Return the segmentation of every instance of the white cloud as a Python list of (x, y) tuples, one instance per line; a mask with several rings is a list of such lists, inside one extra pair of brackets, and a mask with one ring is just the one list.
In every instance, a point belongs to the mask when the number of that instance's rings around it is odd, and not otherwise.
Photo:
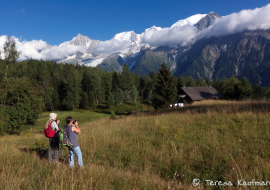
[(246, 30), (270, 29), (270, 4), (268, 4), (268, 5), (261, 8), (257, 8), (253, 10), (245, 10), (241, 11), (238, 13), (234, 13), (217, 19), (214, 24), (201, 32), (198, 36), (198, 38), (215, 36), (218, 37), (224, 36), (228, 35), (242, 32)]
[[(70, 45), (67, 45), (63, 47), (55, 46), (51, 46), (44, 41), (40, 40), (24, 41), (22, 41), (15, 37), (12, 37), (13, 41), (14, 39), (16, 43), (16, 49), (21, 52), (20, 56), (19, 57), (19, 61), (31, 58), (34, 59), (54, 60), (59, 59), (63, 59), (72, 54), (79, 52), (84, 52), (86, 51), (86, 47)], [(3, 45), (6, 40), (6, 36), (4, 36), (6, 35), (0, 36), (0, 50), (3, 51)]]
[(122, 52), (126, 50), (131, 44), (130, 42), (125, 40), (121, 41), (114, 39), (110, 39), (112, 40), (103, 41), (101, 42), (94, 48), (93, 53), (99, 53), (110, 54)]
[(160, 30), (153, 32), (145, 32), (142, 42), (149, 44), (152, 46), (168, 46), (173, 47), (179, 44), (179, 45), (184, 46), (191, 43), (195, 42), (195, 40), (205, 37), (209, 37), (214, 36), (219, 37), (228, 35), (242, 32), (246, 30), (270, 29), (270, 4), (261, 8), (257, 8), (253, 10), (244, 10), (238, 13), (234, 13), (220, 18), (217, 18), (214, 24), (200, 32), (193, 26), (189, 25), (179, 26), (168, 28), (164, 28)]
[[(146, 29), (144, 33), (138, 36), (142, 37), (142, 41), (138, 40), (136, 43), (141, 43), (148, 44), (152, 46), (167, 46), (174, 47), (178, 45), (184, 46), (192, 43), (201, 38), (214, 36), (219, 37), (242, 32), (246, 30), (270, 29), (270, 4), (269, 4), (261, 8), (257, 8), (253, 10), (245, 10), (216, 19), (215, 23), (211, 26), (199, 32), (196, 27), (189, 25), (170, 27), (172, 28), (165, 28), (153, 27), (149, 29)], [(61, 45), (57, 46), (51, 46), (42, 40), (23, 41), (15, 37), (12, 38), (16, 41), (16, 49), (21, 52), (19, 60), (30, 59), (28, 58), (50, 60), (64, 59), (69, 56), (78, 52), (86, 53), (86, 47), (70, 45), (69, 42), (65, 42)], [(104, 54), (122, 53), (128, 51), (131, 47), (131, 40), (136, 41), (137, 39), (132, 39), (133, 32), (126, 32), (118, 34), (114, 39), (101, 42), (93, 49), (93, 53)], [(0, 36), (0, 50), (3, 50), (3, 45), (6, 39), (5, 35)]]
[(177, 26), (170, 28), (163, 28), (162, 30), (158, 30), (154, 32), (151, 31), (144, 34), (142, 41), (144, 43), (150, 44), (152, 46), (168, 46), (173, 47), (180, 44), (182, 46), (184, 46), (192, 42), (193, 40), (196, 36), (198, 32), (197, 28), (193, 26), (189, 25), (185, 25), (183, 26)]

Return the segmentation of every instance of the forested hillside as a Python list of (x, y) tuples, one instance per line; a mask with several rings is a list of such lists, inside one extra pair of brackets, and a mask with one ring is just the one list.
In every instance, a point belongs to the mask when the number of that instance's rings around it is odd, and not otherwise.
[(167, 108), (168, 104), (178, 102), (180, 89), (184, 86), (190, 87), (211, 85), (224, 95), (225, 99), (243, 100), (244, 99), (268, 99), (270, 96), (270, 88), (257, 85), (251, 85), (248, 80), (244, 77), (240, 80), (233, 76), (229, 78), (224, 78), (222, 81), (217, 78), (212, 81), (208, 79), (199, 78), (196, 82), (191, 75), (188, 77), (182, 76), (174, 77), (164, 62), (157, 73), (151, 72), (143, 77), (131, 72), (127, 64), (124, 64), (121, 72), (111, 72), (103, 71), (99, 66), (95, 68), (70, 64), (60, 64), (53, 61), (35, 60), (31, 59), (19, 62), (7, 58), (0, 61), (0, 85), (1, 94), (0, 98), (1, 106), (1, 111), (0, 118), (3, 122), (0, 131), (1, 134), (8, 133), (19, 133), (21, 125), (33, 125), (41, 112), (46, 111), (84, 109), (91, 109), (102, 103), (107, 104), (109, 109), (112, 105), (118, 105), (125, 101), (131, 101), (135, 104), (137, 99), (144, 100), (148, 99), (155, 108)]

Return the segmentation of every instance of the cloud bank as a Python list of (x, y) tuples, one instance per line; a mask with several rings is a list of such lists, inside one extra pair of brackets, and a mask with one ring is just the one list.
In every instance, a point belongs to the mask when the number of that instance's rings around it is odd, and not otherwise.
[(185, 25), (183, 26), (177, 26), (170, 28), (164, 28), (160, 30), (153, 32), (146, 32), (143, 37), (142, 42), (148, 44), (152, 46), (167, 46), (174, 47), (178, 45), (184, 46), (190, 43), (191, 43), (198, 33), (198, 29), (196, 27), (189, 25)]
[[(19, 61), (32, 58), (32, 59), (36, 59), (53, 60), (64, 59), (68, 56), (72, 54), (74, 54), (78, 52), (84, 52), (86, 51), (86, 47), (81, 46), (69, 45), (69, 44), (65, 46), (52, 46), (41, 40), (24, 41), (20, 41), (19, 39), (15, 37), (11, 37), (16, 43), (16, 49), (21, 52), (21, 53), (18, 60)], [(3, 35), (4, 36), (0, 36), (0, 50), (3, 51), (3, 46), (6, 40), (7, 36)]]
[(220, 18), (216, 19), (215, 24), (211, 26), (202, 31), (199, 35), (198, 33), (198, 38), (207, 37), (213, 37), (211, 36), (219, 37), (228, 35), (242, 32), (246, 30), (270, 29), (270, 4), (267, 5), (261, 8), (257, 8), (253, 10), (244, 10), (238, 13), (234, 13)]
[(112, 40), (103, 41), (98, 44), (93, 51), (93, 53), (109, 54), (118, 53), (122, 52), (127, 50), (127, 49), (131, 44), (130, 42), (125, 40), (121, 41), (114, 39), (110, 39)]
[(188, 44), (192, 43), (201, 38), (207, 37), (213, 37), (211, 36), (219, 37), (228, 35), (242, 32), (246, 30), (270, 29), (270, 4), (269, 4), (261, 8), (257, 8), (252, 10), (245, 10), (222, 17), (216, 19), (214, 24), (207, 28), (202, 31), (198, 31), (194, 26), (189, 25), (179, 26), (180, 27), (164, 28), (154, 33), (145, 34), (142, 42), (148, 44), (152, 46), (168, 46), (173, 47), (176, 45), (184, 46)]

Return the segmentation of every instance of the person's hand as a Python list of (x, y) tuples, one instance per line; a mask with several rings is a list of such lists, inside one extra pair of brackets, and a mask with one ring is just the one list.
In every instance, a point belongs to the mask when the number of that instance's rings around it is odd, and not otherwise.
[(75, 126), (78, 127), (78, 121), (76, 121)]
[(59, 125), (60, 121), (61, 120), (57, 120), (57, 125)]

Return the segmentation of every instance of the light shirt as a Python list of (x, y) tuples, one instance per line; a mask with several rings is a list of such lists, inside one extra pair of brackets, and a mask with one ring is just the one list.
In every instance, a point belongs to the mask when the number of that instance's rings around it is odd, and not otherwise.
[[(52, 130), (57, 131), (58, 130), (58, 126), (56, 122), (54, 120), (54, 123), (53, 121), (51, 125), (52, 129)], [(50, 122), (52, 121), (51, 119)]]

